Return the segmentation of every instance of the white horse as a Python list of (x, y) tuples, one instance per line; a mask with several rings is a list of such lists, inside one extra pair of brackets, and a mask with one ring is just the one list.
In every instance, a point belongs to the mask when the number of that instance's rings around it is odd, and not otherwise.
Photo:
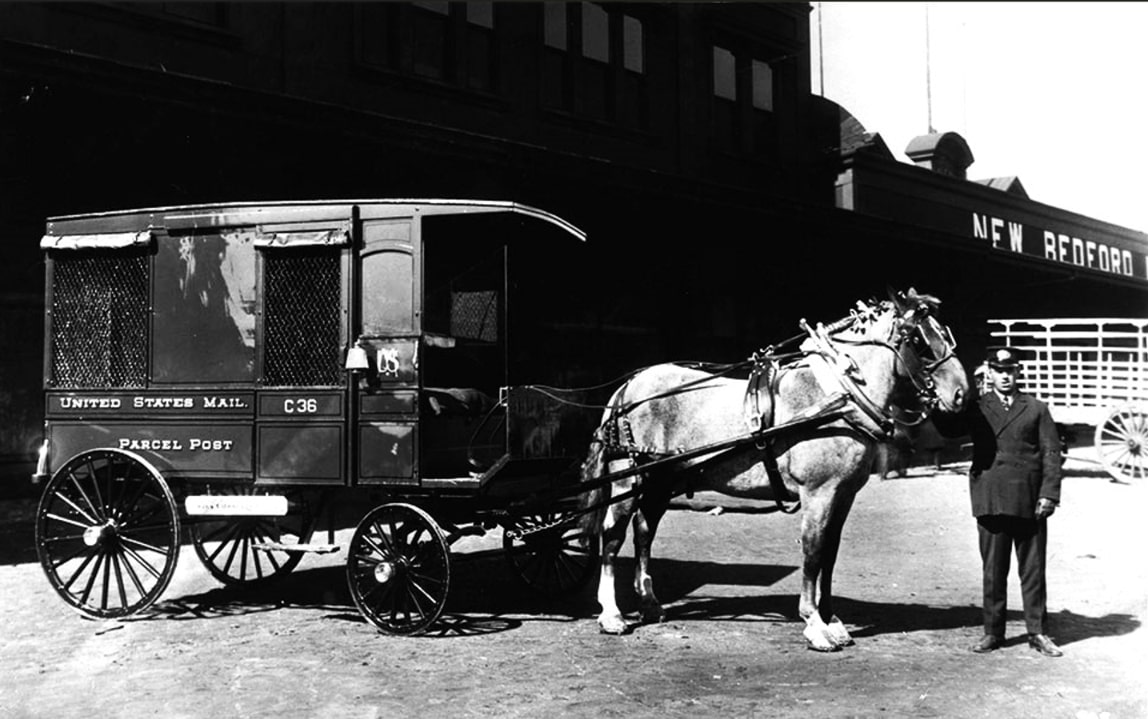
[[(674, 364), (662, 364), (640, 371), (613, 394), (581, 472), (583, 481), (595, 486), (583, 496), (589, 532), (600, 537), (602, 562), (597, 598), (603, 610), (597, 620), (603, 632), (619, 635), (629, 628), (616, 602), (614, 567), (632, 517), (636, 562), (635, 585), (643, 622), (661, 622), (665, 614), (656, 596), (649, 570), (651, 543), (671, 497), (686, 491), (715, 491), (734, 496), (761, 499), (799, 498), (802, 511), (803, 579), (798, 608), (811, 649), (831, 651), (853, 643), (846, 629), (833, 612), (832, 575), (844, 524), (858, 490), (866, 483), (878, 443), (886, 439), (892, 427), (891, 409), (958, 412), (969, 394), (965, 371), (955, 356), (951, 333), (934, 318), (939, 301), (911, 290), (907, 294), (891, 293), (890, 301), (863, 303), (848, 317), (828, 329), (810, 330), (799, 351), (776, 363), (765, 378), (737, 379)], [(826, 422), (764, 434), (759, 442), (747, 442), (639, 471), (643, 464), (747, 435), (747, 420), (777, 426), (819, 413), (836, 398), (844, 413)], [(619, 472), (617, 481), (598, 479)]]

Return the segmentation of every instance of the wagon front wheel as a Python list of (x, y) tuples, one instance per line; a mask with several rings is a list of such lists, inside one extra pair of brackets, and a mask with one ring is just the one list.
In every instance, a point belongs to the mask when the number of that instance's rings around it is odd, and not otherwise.
[(512, 525), (505, 527), (503, 542), (506, 557), (515, 575), (527, 586), (545, 596), (554, 597), (571, 594), (582, 588), (594, 572), (598, 557), (598, 545), (577, 522), (559, 513), (547, 512), (538, 515), (519, 518)]
[(362, 616), (383, 632), (390, 634), (417, 634), (429, 628), (440, 616), (446, 601), (450, 580), (449, 548), (441, 529), (429, 514), (417, 507), (407, 504), (385, 504), (369, 512), (357, 526), (351, 541), (347, 563), (348, 586), (353, 599)]
[(1101, 463), (1107, 472), (1116, 480), (1128, 480), (1148, 478), (1148, 410), (1137, 407), (1122, 407), (1111, 412), (1105, 420), (1096, 427), (1095, 444)]
[(38, 507), (36, 522), (36, 544), (39, 560), (53, 588), (68, 604), (83, 614), (95, 618), (116, 618), (138, 613), (155, 602), (171, 580), (179, 554), (180, 525), (177, 507), (166, 481), (150, 463), (133, 453), (112, 449), (86, 451), (70, 459), (48, 480)]

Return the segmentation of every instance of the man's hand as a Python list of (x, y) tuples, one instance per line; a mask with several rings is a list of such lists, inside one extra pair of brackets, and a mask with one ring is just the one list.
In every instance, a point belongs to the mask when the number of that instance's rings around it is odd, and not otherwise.
[(1055, 501), (1045, 498), (1039, 498), (1034, 517), (1037, 519), (1045, 519), (1053, 514), (1057, 506)]

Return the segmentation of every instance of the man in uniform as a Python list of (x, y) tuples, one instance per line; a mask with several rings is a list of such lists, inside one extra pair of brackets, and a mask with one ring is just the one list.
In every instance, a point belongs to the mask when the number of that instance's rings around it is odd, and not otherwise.
[(1007, 587), (1012, 549), (1016, 552), (1029, 646), (1044, 656), (1059, 657), (1063, 653), (1046, 634), (1046, 589), (1045, 566), (1048, 518), (1059, 504), (1061, 472), (1060, 442), (1054, 421), (1045, 403), (1018, 390), (1017, 381), (1020, 370), (1019, 353), (1012, 347), (990, 348), (987, 359), (987, 388), (962, 416), (959, 429), (973, 437), (973, 460), (970, 471), (970, 491), (972, 511), (977, 521), (983, 569), (983, 601), (984, 637), (971, 649), (978, 653), (988, 653), (1003, 645), (1006, 625)]

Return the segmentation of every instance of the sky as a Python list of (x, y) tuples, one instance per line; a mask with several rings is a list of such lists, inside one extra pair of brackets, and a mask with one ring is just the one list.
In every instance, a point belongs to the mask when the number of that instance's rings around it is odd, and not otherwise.
[(1148, 55), (1148, 2), (893, 2), (813, 2), (810, 18), (812, 90), (846, 108), (870, 132), (878, 132), (899, 161), (910, 162), (903, 152), (913, 138), (933, 130), (961, 134), (976, 159), (968, 170), (969, 180), (1017, 175), (1032, 200), (1148, 233)]

